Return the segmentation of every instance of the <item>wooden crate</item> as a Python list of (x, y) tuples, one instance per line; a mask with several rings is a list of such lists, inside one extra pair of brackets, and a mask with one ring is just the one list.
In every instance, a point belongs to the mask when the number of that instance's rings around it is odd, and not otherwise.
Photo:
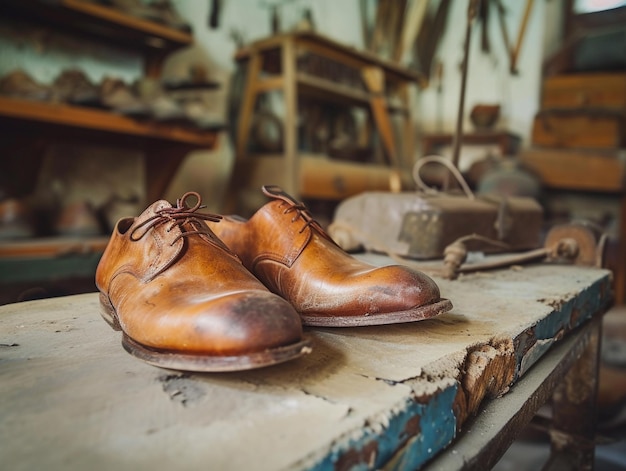
[(626, 115), (614, 112), (600, 111), (550, 110), (544, 110), (537, 114), (533, 122), (532, 137), (532, 145), (554, 148), (616, 149), (624, 145), (625, 127), (624, 123)]
[(626, 111), (626, 73), (597, 74), (577, 74), (563, 75), (546, 78), (543, 84), (543, 92), (541, 105), (542, 109), (564, 109), (595, 108)]
[(621, 157), (621, 150), (572, 150), (531, 147), (522, 150), (520, 158), (524, 166), (538, 176), (544, 186), (551, 189), (583, 191), (609, 193), (622, 193), (624, 189), (624, 177), (626, 173), (626, 164)]

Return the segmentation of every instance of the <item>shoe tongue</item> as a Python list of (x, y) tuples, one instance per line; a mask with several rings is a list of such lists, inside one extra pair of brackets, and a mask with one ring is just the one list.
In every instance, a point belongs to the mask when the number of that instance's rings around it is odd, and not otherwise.
[(159, 218), (158, 212), (164, 209), (168, 209), (174, 206), (167, 201), (163, 200), (159, 200), (146, 208), (135, 220), (133, 224), (136, 234), (131, 228), (131, 240), (137, 241), (142, 240), (142, 251), (149, 256), (139, 260), (135, 260), (138, 265), (137, 272), (142, 274), (143, 281), (149, 281), (169, 267), (176, 259), (179, 255), (183, 246), (183, 242), (182, 237), (173, 243), (164, 243), (164, 241), (172, 240), (179, 233), (180, 229), (174, 229), (168, 231), (168, 224), (158, 224), (151, 227), (151, 220)]
[[(265, 195), (276, 200), (280, 200), (294, 206), (298, 206), (298, 213), (302, 216), (302, 221), (306, 222), (309, 228), (309, 231), (314, 230), (321, 236), (327, 239), (334, 244), (335, 244), (334, 240), (330, 237), (322, 227), (306, 209), (300, 210), (300, 209), (304, 208), (299, 201), (295, 200), (292, 196), (287, 193), (280, 187), (276, 185), (267, 185), (262, 187), (262, 190)], [(303, 234), (305, 232), (299, 232), (299, 234)]]
[(136, 218), (136, 224), (140, 224), (149, 219), (157, 215), (158, 211), (160, 211), (165, 208), (171, 208), (174, 206), (166, 200), (158, 200), (146, 208), (143, 213)]
[(282, 190), (282, 188), (276, 185), (266, 185), (262, 187), (263, 193), (267, 196), (274, 199), (278, 199), (286, 202), (293, 205), (297, 205), (300, 203), (287, 193)]

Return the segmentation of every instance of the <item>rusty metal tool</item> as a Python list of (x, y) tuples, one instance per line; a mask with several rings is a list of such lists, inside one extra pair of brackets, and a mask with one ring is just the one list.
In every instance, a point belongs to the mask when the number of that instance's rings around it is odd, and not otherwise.
[(497, 241), (489, 240), (483, 237), (472, 235), (461, 238), (446, 247), (444, 251), (444, 270), (442, 277), (455, 280), (459, 274), (482, 271), (540, 261), (568, 263), (577, 265), (601, 267), (606, 266), (604, 257), (607, 235), (595, 226), (585, 222), (573, 222), (553, 227), (547, 234), (543, 247), (517, 254), (508, 255), (477, 263), (465, 263), (468, 254), (467, 243), (471, 241), (477, 241), (492, 244), (504, 245)]

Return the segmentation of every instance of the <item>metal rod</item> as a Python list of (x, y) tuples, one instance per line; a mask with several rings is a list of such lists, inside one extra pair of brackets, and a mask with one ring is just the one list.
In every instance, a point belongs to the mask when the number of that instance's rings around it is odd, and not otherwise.
[(452, 161), (454, 165), (458, 167), (460, 147), (462, 139), (464, 113), (465, 95), (467, 78), (469, 55), (471, 34), (472, 26), (477, 14), (480, 4), (480, 0), (469, 0), (468, 11), (468, 18), (466, 30), (462, 68), (462, 74), (460, 98), (457, 119), (456, 128), (453, 141), (453, 148)]

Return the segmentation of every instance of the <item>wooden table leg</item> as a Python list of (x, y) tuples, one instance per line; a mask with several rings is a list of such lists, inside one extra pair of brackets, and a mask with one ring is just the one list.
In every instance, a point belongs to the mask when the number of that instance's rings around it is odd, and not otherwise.
[(283, 87), (285, 108), (284, 127), (284, 142), (285, 168), (286, 178), (283, 183), (285, 191), (297, 198), (301, 198), (300, 191), (301, 183), (298, 156), (297, 132), (298, 110), (298, 101), (296, 79), (296, 50), (294, 42), (291, 38), (284, 41), (281, 52), (281, 58), (283, 66)]
[(592, 470), (594, 465), (597, 412), (596, 403), (597, 397), (600, 347), (602, 326), (601, 319), (594, 319), (591, 327), (593, 331), (588, 344), (579, 358), (556, 389), (553, 396), (553, 419), (550, 431), (552, 455), (543, 470)]
[(237, 126), (236, 143), (235, 149), (236, 153), (235, 158), (242, 158), (246, 153), (250, 128), (252, 122), (257, 96), (257, 86), (262, 65), (262, 58), (260, 52), (255, 52), (251, 57), (246, 74), (245, 87), (243, 93), (243, 97), (240, 108)]

